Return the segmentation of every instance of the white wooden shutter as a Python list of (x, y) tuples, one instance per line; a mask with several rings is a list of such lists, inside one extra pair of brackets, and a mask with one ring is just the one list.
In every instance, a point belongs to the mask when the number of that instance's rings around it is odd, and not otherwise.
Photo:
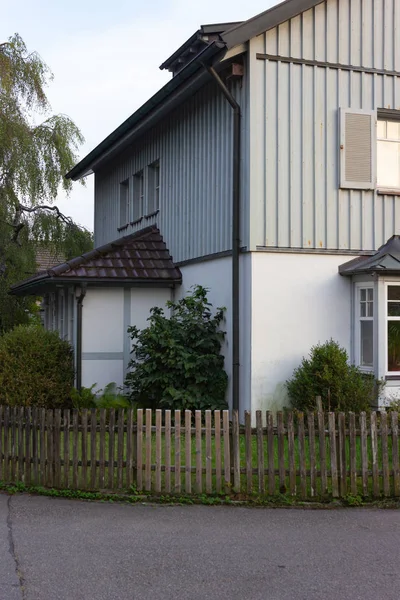
[(341, 108), (340, 111), (340, 187), (354, 189), (374, 189), (376, 184), (376, 113), (373, 111), (365, 111)]

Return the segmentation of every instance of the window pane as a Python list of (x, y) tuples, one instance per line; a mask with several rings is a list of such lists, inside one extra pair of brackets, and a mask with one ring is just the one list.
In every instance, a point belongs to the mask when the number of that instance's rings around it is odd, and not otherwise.
[(361, 302), (365, 302), (366, 300), (366, 291), (368, 290), (364, 289), (361, 289), (360, 292), (360, 298)]
[(361, 327), (361, 366), (366, 366), (373, 367), (373, 321), (361, 321), (360, 325)]
[(400, 163), (399, 159), (400, 147), (400, 143), (393, 142), (377, 141), (377, 180), (378, 186), (381, 186), (389, 188), (400, 188)]
[(380, 138), (386, 138), (386, 121), (380, 121), (380, 119), (377, 123), (377, 137)]
[(388, 371), (400, 371), (400, 322), (394, 321), (388, 321)]
[(399, 134), (399, 122), (397, 121), (387, 121), (387, 136), (385, 136), (389, 139), (393, 139), (398, 140), (400, 139)]
[(369, 317), (373, 317), (373, 302), (368, 302), (367, 305), (367, 316)]
[(388, 316), (396, 317), (400, 317), (400, 302), (388, 302)]
[(400, 286), (389, 286), (388, 289), (388, 299), (391, 300), (399, 300), (400, 302)]
[(367, 290), (368, 300), (371, 301), (373, 301), (373, 290), (374, 289), (370, 288), (368, 289)]
[(367, 316), (366, 311), (366, 304), (365, 302), (363, 303), (364, 302), (360, 303), (360, 315), (361, 317), (365, 317)]

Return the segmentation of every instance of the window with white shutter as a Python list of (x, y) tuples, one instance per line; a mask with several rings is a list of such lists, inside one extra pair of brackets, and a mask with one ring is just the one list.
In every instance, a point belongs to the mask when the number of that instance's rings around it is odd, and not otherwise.
[(374, 189), (376, 184), (376, 112), (347, 109), (340, 109), (340, 187), (352, 189)]

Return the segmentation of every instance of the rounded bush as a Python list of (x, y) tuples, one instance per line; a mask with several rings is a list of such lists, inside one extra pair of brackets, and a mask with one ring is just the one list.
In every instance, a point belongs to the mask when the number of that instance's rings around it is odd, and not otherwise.
[(347, 351), (336, 342), (331, 340), (323, 344), (312, 347), (308, 358), (303, 358), (301, 365), (295, 370), (291, 379), (286, 382), (289, 397), (293, 408), (302, 411), (316, 409), (316, 397), (320, 395), (324, 410), (335, 411), (335, 410), (360, 412), (370, 410), (372, 404), (376, 403), (380, 387), (373, 375), (362, 373), (357, 367), (349, 365)]
[(69, 342), (61, 340), (57, 332), (47, 331), (42, 327), (37, 325), (21, 325), (0, 337), (0, 403), (12, 406), (34, 406), (48, 408), (68, 406), (74, 381), (74, 374), (73, 351)]

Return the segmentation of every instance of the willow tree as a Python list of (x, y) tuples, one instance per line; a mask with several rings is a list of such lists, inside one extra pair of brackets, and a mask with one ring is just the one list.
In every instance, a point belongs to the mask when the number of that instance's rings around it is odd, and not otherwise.
[(16, 34), (0, 45), (0, 331), (26, 320), (32, 300), (8, 297), (9, 286), (17, 281), (25, 278), (36, 271), (35, 253), (38, 246), (51, 246), (68, 257), (89, 249), (92, 245), (91, 234), (59, 210), (55, 203), (60, 189), (70, 193), (72, 182), (63, 177), (77, 161), (77, 151), (84, 140), (80, 131), (71, 119), (64, 115), (53, 115), (44, 89), (54, 77), (37, 52), (28, 52), (25, 44), (20, 35)]

